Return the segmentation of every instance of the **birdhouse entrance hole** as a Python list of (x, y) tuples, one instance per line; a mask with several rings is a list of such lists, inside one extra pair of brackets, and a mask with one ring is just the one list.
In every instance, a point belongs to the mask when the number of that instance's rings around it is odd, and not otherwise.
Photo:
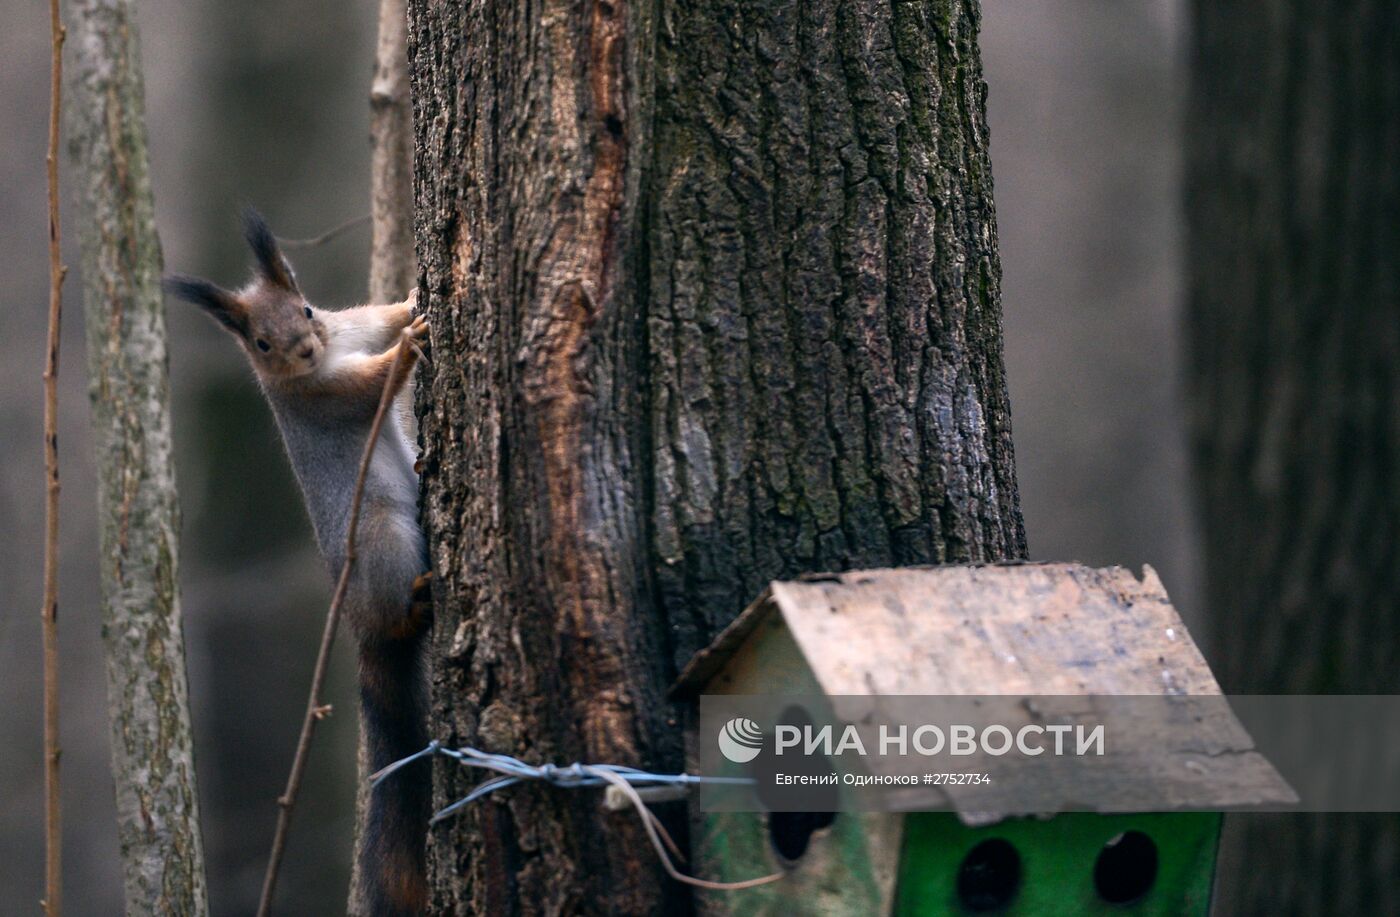
[(1020, 856), (1013, 845), (1001, 838), (991, 838), (977, 844), (964, 858), (958, 870), (956, 889), (959, 901), (968, 910), (979, 912), (1001, 909), (1011, 902), (1020, 886), (1022, 873)]
[(785, 864), (795, 864), (805, 853), (815, 832), (832, 825), (836, 817), (835, 812), (773, 812), (768, 815), (769, 838), (775, 851)]
[(1098, 855), (1094, 870), (1094, 883), (1098, 892), (1106, 901), (1116, 904), (1128, 904), (1140, 899), (1150, 891), (1156, 879), (1158, 866), (1158, 854), (1156, 844), (1149, 836), (1139, 831), (1131, 830), (1117, 835), (1108, 841)]

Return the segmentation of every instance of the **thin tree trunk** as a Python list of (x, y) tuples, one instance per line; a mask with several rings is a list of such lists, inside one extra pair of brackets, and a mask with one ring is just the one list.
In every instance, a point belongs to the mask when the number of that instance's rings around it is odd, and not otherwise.
[[(370, 303), (402, 302), (414, 285), (416, 266), (414, 257), (413, 214), (413, 145), (412, 116), (407, 59), (407, 0), (380, 0), (375, 74), (370, 94), (372, 157), (371, 162), (371, 200), (372, 234), (369, 283)], [(357, 747), (357, 771), (354, 850), (358, 850), (368, 804), (368, 754), (361, 725)], [(360, 895), (359, 857), (353, 861), (347, 912), (350, 917), (361, 917), (365, 914)]]
[(401, 302), (415, 282), (412, 181), (413, 156), (412, 113), (407, 66), (407, 0), (380, 0), (375, 74), (370, 93), (372, 157), (371, 164), (371, 199), (372, 233), (369, 291), (370, 303)]
[[(676, 5), (648, 0), (501, 4), (411, 0), (410, 64), (415, 90), (418, 247), (432, 329), (433, 367), (420, 394), (427, 520), (435, 569), (434, 737), (537, 760), (682, 766), (678, 713), (663, 696), (677, 667), (774, 578), (818, 569), (1024, 557), (1001, 352), (998, 262), (975, 2), (876, 3), (871, 0)], [(603, 814), (595, 794), (518, 786), (438, 827), (429, 841), (434, 907), (446, 913), (661, 913), (684, 904), (684, 891), (663, 879), (631, 814)], [(434, 776), (437, 803), (461, 796), (477, 777), (443, 765)]]
[(100, 557), (114, 777), (127, 914), (205, 914), (208, 909), (196, 789), (178, 585), (179, 509), (172, 461), (165, 321), (160, 285), (162, 258), (154, 220), (145, 133), (143, 87), (134, 10), (127, 0), (78, 0), (73, 6), (75, 79), (71, 125), (79, 182), (88, 357), (99, 486)]
[[(1214, 628), (1214, 662), (1225, 690), (1244, 693), (1395, 693), (1400, 687), (1400, 581), (1395, 546), (1400, 535), (1400, 410), (1400, 278), (1394, 256), (1400, 249), (1400, 11), (1392, 3), (1199, 2), (1195, 4), (1194, 65), (1188, 158), (1191, 384), (1194, 448), (1206, 543), (1207, 587)], [(1224, 913), (1375, 914), (1396, 912), (1400, 869), (1400, 816), (1232, 816), (1225, 833), (1219, 900)]]

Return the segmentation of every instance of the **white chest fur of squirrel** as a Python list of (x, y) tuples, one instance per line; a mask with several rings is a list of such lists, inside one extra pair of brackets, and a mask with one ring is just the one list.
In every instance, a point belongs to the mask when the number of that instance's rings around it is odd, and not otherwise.
[[(168, 293), (200, 306), (239, 340), (273, 411), (306, 503), (321, 551), (336, 577), (344, 564), (351, 502), (364, 449), (386, 382), (396, 396), (411, 374), (416, 352), (410, 348), (393, 369), (404, 328), (415, 340), (426, 336), (426, 321), (413, 315), (414, 301), (329, 311), (308, 304), (272, 232), (256, 212), (244, 213), (244, 231), (255, 258), (254, 279), (235, 292), (201, 279), (176, 275), (165, 280)], [(427, 745), (421, 651), (430, 618), (428, 603), (420, 600), (428, 567), (425, 541), (419, 524), (413, 451), (393, 413), (385, 418), (364, 487), (356, 544), (356, 559), (342, 607), (358, 642), (361, 722), (373, 772)], [(415, 773), (402, 775), (371, 792), (369, 811), (358, 855), (365, 911), (375, 916), (421, 914), (426, 906), (424, 854), (429, 806), (428, 771), (415, 765)]]

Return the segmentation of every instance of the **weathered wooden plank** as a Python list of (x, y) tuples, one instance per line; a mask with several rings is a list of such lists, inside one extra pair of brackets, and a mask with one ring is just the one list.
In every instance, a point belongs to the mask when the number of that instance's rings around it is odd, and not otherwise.
[(858, 571), (831, 577), (774, 584), (770, 592), (827, 694), (894, 694), (969, 695), (1026, 693), (1044, 695), (1110, 694), (1114, 695), (1219, 694), (1220, 689), (1153, 570), (1147, 567), (1141, 580), (1122, 567), (1095, 569), (1075, 564), (1017, 564)]

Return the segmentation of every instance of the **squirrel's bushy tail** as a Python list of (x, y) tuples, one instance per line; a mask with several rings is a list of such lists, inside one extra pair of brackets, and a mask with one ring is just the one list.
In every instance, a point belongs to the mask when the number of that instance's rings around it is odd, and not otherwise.
[[(367, 817), (358, 853), (362, 900), (368, 914), (378, 917), (409, 917), (426, 911), (425, 847), (430, 807), (430, 766), (426, 758), (395, 773), (391, 778), (370, 792)], [(362, 728), (372, 773), (427, 746), (421, 636), (406, 639), (366, 641), (361, 646), (359, 655)]]

